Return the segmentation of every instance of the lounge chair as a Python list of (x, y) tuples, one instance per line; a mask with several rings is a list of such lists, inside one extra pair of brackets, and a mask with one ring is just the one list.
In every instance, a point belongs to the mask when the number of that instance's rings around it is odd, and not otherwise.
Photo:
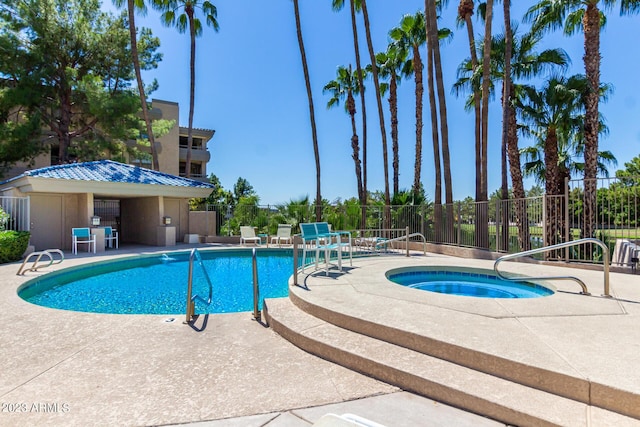
[(118, 232), (111, 227), (110, 226), (106, 226), (104, 227), (105, 231), (105, 246), (107, 243), (109, 248), (113, 248), (113, 243), (115, 240), (115, 246), (117, 250), (119, 246), (118, 236)]
[(240, 240), (240, 244), (245, 244), (248, 242), (254, 242), (258, 246), (261, 242), (261, 238), (258, 236), (256, 236), (254, 228), (250, 226), (241, 226), (240, 229), (241, 235)]
[(73, 254), (77, 254), (77, 249), (79, 244), (88, 244), (88, 252), (92, 251), (91, 250), (91, 246), (93, 245), (93, 253), (96, 253), (96, 238), (95, 234), (91, 234), (89, 228), (72, 228), (72, 244)]
[(279, 224), (278, 227), (276, 236), (271, 236), (271, 244), (277, 243), (279, 247), (284, 242), (288, 244), (292, 243), (292, 238), (291, 234), (292, 226), (289, 224)]

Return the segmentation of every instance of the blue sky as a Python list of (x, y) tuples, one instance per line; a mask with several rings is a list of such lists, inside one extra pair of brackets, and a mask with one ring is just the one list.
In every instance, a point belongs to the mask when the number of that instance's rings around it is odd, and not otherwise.
[[(208, 146), (212, 155), (206, 171), (217, 175), (225, 188), (231, 189), (239, 176), (247, 179), (259, 195), (262, 204), (280, 203), (306, 196), (315, 197), (315, 168), (307, 98), (296, 34), (292, 0), (280, 0), (265, 2), (236, 0), (216, 2), (220, 32), (205, 26), (203, 36), (197, 39), (195, 116), (194, 127), (213, 129), (217, 132)], [(338, 13), (332, 11), (330, 1), (302, 0), (300, 6), (303, 33), (313, 92), (320, 150), (322, 197), (331, 201), (357, 196), (356, 181), (350, 145), (350, 121), (342, 106), (327, 110), (328, 95), (322, 94), (322, 87), (336, 76), (337, 65), (355, 64), (350, 19), (348, 8)], [(601, 80), (614, 86), (614, 94), (600, 107), (610, 129), (609, 135), (600, 139), (600, 150), (611, 150), (618, 159), (618, 169), (640, 152), (639, 88), (635, 80), (638, 72), (638, 50), (634, 43), (638, 38), (638, 16), (619, 17), (618, 8), (608, 13), (609, 19), (601, 38), (602, 63)], [(157, 79), (160, 87), (151, 97), (180, 103), (180, 125), (187, 126), (189, 98), (189, 36), (161, 25), (158, 13), (150, 9), (145, 17), (137, 16), (137, 26), (150, 27), (160, 39), (164, 57), (158, 69), (144, 73), (145, 80)], [(473, 115), (464, 111), (463, 100), (449, 93), (447, 101), (454, 198), (458, 200), (474, 195), (474, 150)], [(414, 80), (403, 80), (399, 95), (400, 188), (409, 189), (413, 180), (415, 133)], [(369, 0), (368, 5), (375, 52), (386, 50), (389, 30), (398, 25), (403, 15), (424, 8), (424, 0)], [(442, 48), (445, 87), (448, 92), (456, 79), (457, 66), (469, 55), (466, 30), (455, 25), (457, 2), (451, 0), (438, 25), (454, 30), (454, 38)], [(368, 130), (368, 186), (370, 191), (384, 190), (381, 136), (373, 87), (371, 82), (367, 100)], [(500, 149), (501, 107), (494, 102), (489, 114), (489, 192), (495, 191), (500, 186)], [(547, 35), (540, 48), (559, 47), (568, 53), (572, 61), (568, 74), (583, 73), (583, 34), (567, 37), (559, 33)], [(429, 199), (433, 200), (434, 182), (433, 159), (428, 118), (428, 101), (425, 96), (425, 124), (423, 132), (423, 182)], [(511, 19), (519, 20), (532, 2), (514, 1)], [(503, 32), (502, 4), (497, 2), (493, 25), (494, 33)], [(362, 61), (368, 61), (364, 30), (360, 32)], [(482, 25), (474, 18), (477, 37), (481, 38)], [(388, 105), (384, 99), (387, 132), (389, 132)], [(520, 147), (533, 144), (521, 138)], [(530, 188), (535, 182), (527, 180), (524, 187)], [(105, 9), (114, 10), (111, 3), (104, 3)], [(388, 135), (389, 155), (391, 160), (391, 139)]]

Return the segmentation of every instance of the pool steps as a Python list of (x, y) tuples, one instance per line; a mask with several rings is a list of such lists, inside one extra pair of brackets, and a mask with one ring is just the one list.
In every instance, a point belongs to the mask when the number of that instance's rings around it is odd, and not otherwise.
[[(312, 354), (412, 392), (512, 425), (525, 426), (569, 426), (604, 425), (629, 426), (638, 425), (638, 420), (585, 403), (594, 392), (592, 385), (580, 379), (527, 366), (507, 366), (516, 363), (453, 345), (437, 341), (329, 310), (304, 300), (298, 293), (304, 291), (293, 288), (289, 299), (268, 299), (265, 303), (265, 316), (271, 328), (292, 343)], [(482, 371), (499, 370), (498, 375)], [(511, 378), (503, 378), (505, 373), (512, 373)]]

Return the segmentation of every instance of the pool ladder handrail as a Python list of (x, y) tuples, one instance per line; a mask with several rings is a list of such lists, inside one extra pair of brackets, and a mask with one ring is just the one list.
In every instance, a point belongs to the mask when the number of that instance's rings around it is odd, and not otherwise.
[(582, 290), (581, 294), (587, 295), (591, 295), (588, 291), (586, 284), (579, 278), (572, 276), (560, 276), (530, 277), (526, 276), (512, 277), (504, 276), (498, 269), (498, 264), (503, 261), (507, 260), (555, 250), (580, 245), (587, 243), (595, 243), (603, 249), (604, 279), (604, 296), (611, 297), (610, 293), (609, 270), (610, 263), (609, 258), (609, 250), (608, 246), (598, 239), (594, 238), (584, 238), (576, 240), (561, 243), (503, 256), (497, 259), (494, 264), (494, 270), (499, 277), (505, 280), (514, 281), (543, 280), (571, 280), (575, 281), (581, 286)]
[[(189, 261), (187, 295), (186, 323), (190, 323), (195, 315), (195, 300), (197, 299), (208, 305), (212, 302), (212, 283), (207, 271), (203, 263), (199, 252), (197, 248), (193, 248), (190, 254)], [(206, 300), (199, 295), (192, 295), (193, 270), (194, 262), (196, 259), (203, 272), (209, 288), (209, 296)]]
[(253, 315), (254, 319), (260, 322), (262, 321), (261, 311), (259, 309), (259, 301), (260, 297), (259, 288), (258, 276), (257, 259), (257, 252), (256, 248), (252, 248), (252, 260), (253, 282)]
[[(23, 275), (27, 271), (36, 271), (41, 268), (46, 268), (52, 265), (61, 263), (64, 259), (64, 253), (59, 249), (49, 249), (37, 252), (33, 252), (26, 256), (17, 273), (17, 275)], [(46, 265), (38, 265), (44, 255), (49, 257), (49, 263)], [(35, 256), (38, 256), (30, 268), (26, 268), (26, 264)], [(60, 255), (60, 259), (54, 260), (52, 253), (56, 253)]]

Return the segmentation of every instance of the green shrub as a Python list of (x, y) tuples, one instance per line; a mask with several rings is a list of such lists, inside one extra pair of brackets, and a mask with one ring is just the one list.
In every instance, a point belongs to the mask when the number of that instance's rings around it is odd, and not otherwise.
[(16, 261), (20, 260), (27, 248), (30, 237), (30, 232), (22, 231), (0, 231), (0, 264)]
[(6, 226), (10, 218), (10, 215), (3, 210), (1, 206), (0, 209), (0, 231), (4, 231), (6, 228)]

